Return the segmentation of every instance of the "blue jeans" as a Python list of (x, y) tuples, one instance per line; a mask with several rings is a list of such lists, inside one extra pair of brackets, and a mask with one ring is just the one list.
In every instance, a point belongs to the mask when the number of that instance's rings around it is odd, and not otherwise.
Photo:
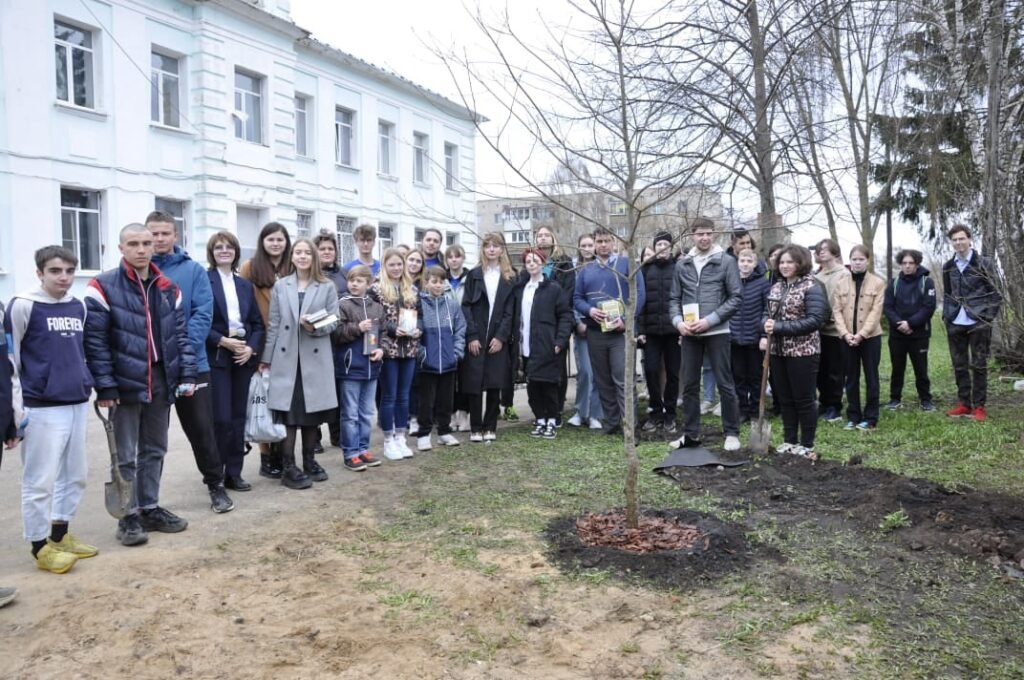
[(340, 426), (341, 434), (341, 443), (345, 459), (350, 459), (361, 454), (369, 449), (372, 420), (375, 408), (375, 399), (377, 380), (355, 380), (339, 379), (338, 383), (342, 401)]
[(588, 349), (587, 337), (574, 334), (576, 364), (577, 368), (575, 406), (582, 419), (591, 418), (601, 420), (604, 415), (593, 378)]
[(381, 390), (381, 399), (379, 420), (382, 431), (386, 433), (408, 428), (409, 412), (409, 400), (415, 367), (415, 358), (404, 358), (402, 359), (384, 359), (380, 374)]

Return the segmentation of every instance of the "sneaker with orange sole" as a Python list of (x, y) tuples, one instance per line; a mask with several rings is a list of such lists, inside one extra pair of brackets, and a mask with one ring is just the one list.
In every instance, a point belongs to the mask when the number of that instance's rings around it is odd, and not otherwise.
[(368, 451), (364, 451), (359, 456), (367, 467), (375, 467), (381, 465), (381, 460), (375, 457), (372, 453)]
[(986, 414), (984, 406), (978, 406), (973, 409), (971, 416), (978, 422), (985, 422), (986, 418)]
[(947, 411), (946, 415), (950, 417), (957, 417), (972, 416), (972, 409), (962, 403), (958, 403), (956, 407)]

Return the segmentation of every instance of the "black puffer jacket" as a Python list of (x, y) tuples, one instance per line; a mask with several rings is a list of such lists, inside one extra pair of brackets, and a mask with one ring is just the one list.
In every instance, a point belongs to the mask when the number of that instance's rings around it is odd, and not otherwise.
[(742, 301), (738, 311), (729, 321), (732, 344), (741, 345), (757, 345), (760, 339), (764, 335), (762, 319), (767, 302), (768, 292), (772, 285), (765, 275), (765, 264), (759, 261), (749, 277), (741, 278), (742, 286)]
[[(890, 324), (890, 333), (891, 337), (912, 338), (921, 338), (930, 337), (930, 321), (937, 305), (934, 283), (929, 275), (929, 270), (919, 266), (913, 275), (907, 276), (902, 273), (890, 284), (886, 288), (883, 311)], [(902, 321), (908, 321), (912, 331), (908, 336), (896, 330), (896, 326)]]
[(673, 258), (659, 258), (655, 257), (642, 266), (643, 278), (646, 294), (644, 306), (638, 317), (638, 333), (645, 335), (678, 335), (678, 330), (673, 326), (669, 310), (669, 304), (676, 263)]
[(998, 314), (1002, 298), (999, 288), (999, 277), (991, 260), (973, 251), (967, 267), (961, 273), (953, 257), (943, 265), (944, 298), (942, 318), (947, 324), (951, 324), (957, 316), (962, 305), (971, 318), (986, 323), (992, 323)]
[[(88, 284), (85, 296), (88, 312), (85, 327), (84, 342), (88, 367), (93, 376), (98, 399), (117, 399), (129, 403), (149, 403), (152, 399), (152, 380), (165, 380), (169, 401), (174, 401), (174, 389), (181, 383), (194, 383), (196, 378), (196, 360), (189, 337), (179, 289), (171, 280), (163, 275), (155, 265), (150, 265), (150, 276), (145, 282), (122, 260), (118, 267), (100, 274)], [(159, 363), (153, 364), (153, 348), (149, 341), (149, 328), (157, 347)]]

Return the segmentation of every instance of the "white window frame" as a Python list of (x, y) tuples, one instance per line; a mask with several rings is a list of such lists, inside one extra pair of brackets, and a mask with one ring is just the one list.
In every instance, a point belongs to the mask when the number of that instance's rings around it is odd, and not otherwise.
[(312, 238), (313, 227), (315, 214), (313, 211), (297, 210), (295, 219), (296, 229), (296, 238)]
[[(62, 97), (59, 86), (59, 80), (55, 81), (56, 99), (72, 106), (93, 110), (97, 109), (97, 80), (96, 73), (97, 57), (96, 53), (97, 33), (94, 29), (60, 18), (54, 17), (55, 77), (60, 66), (60, 60), (57, 54), (64, 53), (63, 76), (65, 80), (66, 96)], [(81, 53), (81, 57), (85, 63), (83, 88), (84, 92), (83, 104), (77, 101), (77, 91), (74, 64), (76, 53)], [(58, 26), (83, 33), (89, 45), (76, 44), (56, 37)]]
[[(102, 192), (89, 189), (61, 186), (60, 207), (61, 238), (63, 246), (69, 248), (79, 258), (79, 271), (102, 271), (102, 259), (103, 251), (101, 218), (102, 214)], [(95, 208), (87, 207), (65, 203), (63, 195), (65, 191), (75, 193), (88, 194), (95, 199)], [(83, 251), (83, 228), (93, 230), (94, 246), (90, 254)], [(83, 224), (83, 218), (94, 215), (94, 225)], [(64, 219), (68, 215), (71, 219), (71, 233), (67, 232)], [(86, 266), (93, 263), (97, 266)]]
[(383, 119), (378, 119), (378, 173), (387, 177), (392, 177), (396, 175), (395, 169), (396, 133), (396, 128), (395, 124)]
[(506, 232), (509, 237), (509, 243), (522, 243), (526, 244), (530, 243), (532, 234), (530, 230), (517, 230), (510, 232)]
[[(256, 144), (263, 144), (264, 125), (263, 106), (265, 78), (258, 74), (237, 67), (234, 72), (234, 134), (236, 139)], [(254, 80), (255, 90), (244, 89), (237, 84), (238, 75)]]
[(311, 98), (302, 94), (296, 93), (294, 97), (295, 117), (295, 155), (305, 158), (311, 157), (310, 151), (311, 143), (311, 132), (313, 128), (311, 124), (311, 115), (310, 104)]
[(397, 232), (397, 224), (393, 223), (379, 223), (377, 229), (378, 233), (376, 241), (377, 259), (381, 259), (385, 250), (393, 246), (395, 233)]
[(458, 157), (459, 147), (455, 144), (446, 142), (444, 145), (445, 165), (445, 189), (448, 191), (458, 191), (459, 167)]
[(355, 246), (353, 235), (357, 221), (355, 217), (344, 215), (337, 215), (335, 224), (336, 232), (338, 264), (342, 265), (353, 260), (358, 256), (358, 252)]
[(609, 199), (609, 215), (624, 215), (626, 211), (626, 206), (624, 201), (612, 199)]
[[(348, 167), (355, 167), (355, 154), (356, 142), (355, 134), (356, 112), (350, 109), (338, 106), (335, 110), (335, 120), (334, 124), (335, 134), (335, 161), (337, 165)], [(347, 140), (347, 149), (342, 144), (342, 140)], [(343, 118), (347, 116), (347, 121)]]
[(429, 148), (429, 134), (418, 132), (413, 132), (413, 159), (412, 178), (414, 183), (425, 185), (428, 184)]
[[(151, 122), (173, 128), (181, 128), (181, 82), (182, 58), (154, 47), (151, 50)], [(175, 61), (176, 72), (171, 72), (153, 63), (156, 57)], [(157, 105), (156, 112), (152, 109), (153, 103)]]

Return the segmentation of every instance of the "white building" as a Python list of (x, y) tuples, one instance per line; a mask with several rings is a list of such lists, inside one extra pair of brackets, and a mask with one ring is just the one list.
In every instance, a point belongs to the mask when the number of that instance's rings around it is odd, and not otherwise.
[[(78, 289), (94, 274), (119, 262), (117, 233), (157, 207), (179, 216), (186, 248), (204, 264), (206, 239), (221, 228), (237, 232), (248, 257), (263, 223), (278, 220), (297, 237), (328, 228), (340, 235), (343, 260), (353, 259), (351, 229), (364, 222), (378, 226), (380, 246), (418, 242), (425, 228), (439, 228), (451, 244), (475, 228), (473, 112), (400, 77), (319, 42), (290, 20), (288, 0), (0, 0), (0, 297), (35, 284), (33, 253), (40, 246), (63, 243), (80, 254)], [(476, 239), (464, 238), (471, 260), (475, 259)]]

